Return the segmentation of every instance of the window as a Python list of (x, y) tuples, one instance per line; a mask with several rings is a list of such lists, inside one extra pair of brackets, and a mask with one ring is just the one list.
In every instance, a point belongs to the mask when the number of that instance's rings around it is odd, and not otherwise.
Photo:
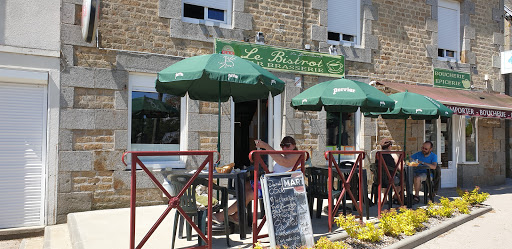
[(231, 12), (232, 0), (219, 0), (215, 1), (197, 0), (183, 0), (183, 21), (194, 23), (199, 23), (213, 26), (218, 24), (229, 25), (231, 22)]
[[(346, 146), (355, 146), (355, 122), (353, 118), (353, 113), (343, 113), (342, 119), (342, 128), (341, 145)], [(326, 122), (327, 128), (327, 146), (337, 146), (339, 137), (338, 138), (340, 120), (339, 119), (339, 112), (327, 112), (327, 118)]]
[(476, 162), (478, 161), (477, 154), (477, 119), (476, 117), (466, 116), (465, 119), (465, 143), (464, 141), (465, 147), (465, 162)]
[[(129, 109), (131, 114), (129, 118), (129, 150), (136, 151), (180, 151), (181, 128), (182, 98), (174, 95), (157, 93), (155, 89), (155, 76), (151, 75), (130, 75), (129, 79), (130, 89), (130, 94)], [(182, 167), (179, 157), (158, 157), (142, 157), (141, 160), (147, 167), (158, 168), (173, 167)]]
[(438, 57), (442, 60), (446, 60), (455, 61), (459, 59), (460, 45), (460, 3), (456, 1), (443, 0), (439, 0), (438, 9)]
[(336, 45), (352, 45), (359, 44), (360, 40), (360, 0), (328, 0), (328, 43)]

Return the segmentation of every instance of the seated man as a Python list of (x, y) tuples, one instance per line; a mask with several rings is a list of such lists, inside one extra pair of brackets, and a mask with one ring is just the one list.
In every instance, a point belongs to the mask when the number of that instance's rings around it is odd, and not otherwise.
[[(421, 151), (414, 154), (411, 157), (412, 161), (417, 159), (420, 165), (427, 165), (432, 169), (437, 171), (438, 166), (437, 165), (437, 155), (432, 152), (433, 146), (432, 142), (426, 141), (423, 145)], [(414, 177), (414, 201), (415, 203), (419, 203), (419, 191), (421, 187), (421, 182), (427, 179), (427, 169), (421, 169), (419, 170), (415, 170)]]

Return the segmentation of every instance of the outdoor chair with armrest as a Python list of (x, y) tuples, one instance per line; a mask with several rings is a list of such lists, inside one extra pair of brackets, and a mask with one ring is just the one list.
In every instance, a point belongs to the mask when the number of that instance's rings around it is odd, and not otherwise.
[[(316, 197), (317, 200), (317, 209), (316, 218), (320, 218), (322, 210), (323, 204), (323, 199), (328, 199), (328, 169), (324, 168), (309, 167), (305, 169), (306, 178), (308, 182), (307, 189), (308, 202), (310, 211), (311, 217), (313, 213), (313, 202)], [(340, 190), (333, 189), (332, 194), (334, 198), (338, 198), (341, 192)]]
[[(208, 182), (206, 179), (196, 178), (193, 184), (187, 189), (185, 193), (180, 199), (180, 206), (186, 214), (196, 219), (195, 222), (201, 230), (202, 232), (206, 234), (206, 211), (202, 211), (198, 210), (196, 200), (196, 194), (195, 189), (199, 184), (207, 186)], [(169, 185), (169, 193), (175, 197), (187, 183), (191, 176), (183, 175), (170, 175), (165, 179)], [(227, 194), (227, 189), (213, 184), (213, 188), (221, 191), (221, 200), (220, 205), (213, 206), (213, 212), (217, 212), (224, 208), (226, 221), (228, 217), (227, 211), (228, 207)], [(172, 242), (171, 249), (174, 249), (178, 223), (178, 219), (180, 221), (178, 238), (182, 239), (184, 218), (176, 211), (174, 219)], [(226, 235), (227, 245), (230, 246), (229, 241), (229, 227), (226, 222), (224, 226), (224, 231)], [(187, 240), (190, 241), (192, 231), (191, 227), (187, 222), (186, 231)], [(203, 244), (202, 239), (199, 239), (199, 245)]]

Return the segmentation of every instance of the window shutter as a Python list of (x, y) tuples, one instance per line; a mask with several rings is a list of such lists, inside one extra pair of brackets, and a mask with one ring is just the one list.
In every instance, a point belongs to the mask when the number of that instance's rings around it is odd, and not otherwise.
[(358, 34), (357, 30), (359, 19), (358, 7), (359, 1), (357, 0), (328, 0), (328, 31), (333, 32), (341, 33), (356, 36)]
[(460, 16), (460, 8), (458, 3), (445, 1), (439, 1), (438, 14), (438, 48), (452, 50), (459, 52), (460, 50), (460, 28), (459, 24)]
[(46, 128), (45, 124), (46, 110), (46, 94), (44, 85), (0, 83), (0, 125), (0, 229), (7, 228), (34, 226), (40, 226), (44, 224), (44, 194), (45, 160)]
[(218, 9), (228, 11), (231, 5), (231, 0), (214, 0), (216, 1), (208, 0), (183, 0), (183, 3), (186, 3), (201, 6)]

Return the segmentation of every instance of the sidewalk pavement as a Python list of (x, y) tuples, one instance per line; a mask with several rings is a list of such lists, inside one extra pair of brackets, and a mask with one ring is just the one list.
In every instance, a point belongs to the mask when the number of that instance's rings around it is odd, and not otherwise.
[(485, 203), (491, 206), (493, 210), (483, 215), (457, 227), (431, 240), (424, 244), (417, 247), (419, 249), (427, 249), (448, 248), (452, 249), (465, 248), (510, 248), (512, 244), (512, 179), (506, 179), (506, 185), (482, 187), (481, 191), (490, 193), (491, 195)]
[[(503, 248), (512, 243), (511, 233), (512, 225), (512, 217), (508, 214), (512, 209), (512, 179), (508, 179), (505, 185), (484, 188), (481, 190), (492, 194), (487, 203), (495, 209), (487, 214), (490, 208), (476, 210), (480, 213), (455, 218), (442, 224), (441, 229), (430, 229), (408, 238), (392, 245), (391, 248), (412, 248), (419, 243), (425, 243), (416, 248)], [(101, 210), (69, 214), (68, 223), (46, 227), (44, 242), (44, 249), (78, 249), (127, 248), (129, 241), (129, 209), (123, 209)], [(138, 243), (161, 214), (166, 206), (137, 207), (136, 244)], [(143, 248), (150, 248), (154, 249), (163, 248), (170, 249), (174, 211), (172, 211), (163, 222)], [(330, 235), (327, 231), (327, 218), (325, 214), (320, 219), (312, 218), (313, 228), (316, 240), (325, 235), (332, 241), (343, 239), (348, 235), (340, 229), (334, 230)], [(238, 234), (231, 234), (231, 247), (242, 248), (251, 248), (252, 234), (248, 234), (246, 241), (240, 239)], [(176, 248), (183, 248), (197, 245), (197, 237), (193, 237), (191, 241), (176, 238)], [(224, 235), (214, 236), (212, 248), (227, 248)], [(440, 196), (451, 197), (457, 197), (454, 187), (450, 189), (441, 189), (435, 201), (439, 201)], [(20, 241), (14, 244), (5, 244), (10, 241), (0, 241), (0, 248), (38, 248), (42, 247), (20, 247)], [(370, 219), (375, 219), (377, 209), (374, 205), (370, 210)], [(455, 227), (473, 218), (476, 218), (458, 227)], [(442, 232), (455, 228), (439, 236)], [(414, 208), (422, 205), (418, 204)]]
[[(101, 210), (69, 214), (68, 217), (68, 226), (73, 248), (88, 249), (115, 248), (127, 248), (129, 244), (129, 209)], [(154, 206), (150, 207), (137, 207), (136, 236), (136, 245), (137, 245), (162, 213), (166, 206)], [(174, 210), (172, 210), (152, 236), (149, 239), (143, 248), (150, 248), (154, 249), (163, 248), (170, 249), (172, 232), (172, 221), (174, 218)], [(343, 239), (347, 237), (346, 233), (340, 228), (333, 227), (333, 232), (328, 234), (327, 225), (327, 217), (324, 213), (320, 220), (313, 216), (312, 221), (314, 235), (316, 240), (323, 236), (325, 236), (334, 241)], [(240, 240), (239, 234), (230, 234), (231, 247), (240, 248), (250, 248), (252, 245), (252, 233), (249, 233), (246, 240)], [(197, 245), (197, 236), (194, 236), (190, 242), (185, 239), (176, 239), (176, 248), (183, 248)], [(214, 236), (212, 248), (228, 248), (224, 235)], [(457, 196), (455, 189), (442, 189), (439, 194), (440, 196), (453, 197)], [(377, 215), (377, 207), (375, 205), (370, 208), (370, 220), (374, 220)], [(425, 240), (431, 239), (427, 231)], [(268, 238), (260, 240), (263, 242), (268, 242)], [(424, 204), (413, 205), (416, 208)], [(266, 225), (263, 229), (264, 234), (266, 232)], [(323, 201), (325, 207), (327, 201)], [(269, 243), (263, 243), (265, 246)]]

